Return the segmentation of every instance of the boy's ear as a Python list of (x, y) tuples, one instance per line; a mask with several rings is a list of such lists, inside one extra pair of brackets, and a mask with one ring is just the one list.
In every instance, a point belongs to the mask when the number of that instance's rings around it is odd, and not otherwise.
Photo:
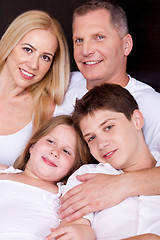
[(137, 129), (137, 130), (141, 130), (143, 126), (144, 122), (144, 119), (142, 113), (137, 109), (135, 110), (134, 111), (132, 115), (132, 118), (134, 122)]
[(123, 47), (124, 55), (127, 56), (129, 55), (131, 51), (133, 46), (133, 42), (132, 37), (130, 34), (127, 34), (123, 39)]

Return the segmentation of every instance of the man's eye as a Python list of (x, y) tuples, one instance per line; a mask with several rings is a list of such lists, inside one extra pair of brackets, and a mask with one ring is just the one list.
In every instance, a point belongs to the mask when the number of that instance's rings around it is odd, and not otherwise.
[(83, 39), (79, 38), (75, 40), (75, 43), (79, 43), (83, 42)]
[(102, 35), (96, 37), (98, 38), (96, 39), (100, 40), (104, 38), (104, 36), (100, 36)]
[(30, 53), (32, 53), (33, 52), (31, 48), (27, 47), (25, 47), (23, 48), (25, 52)]
[(43, 60), (47, 61), (51, 61), (51, 58), (50, 57), (46, 55), (43, 55), (41, 56)]

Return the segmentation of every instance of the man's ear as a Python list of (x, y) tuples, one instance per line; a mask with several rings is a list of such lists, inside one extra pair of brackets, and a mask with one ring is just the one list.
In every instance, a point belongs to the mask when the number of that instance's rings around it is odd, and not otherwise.
[(133, 42), (132, 38), (130, 34), (127, 34), (123, 39), (123, 47), (124, 55), (127, 56), (129, 55), (131, 51), (133, 46)]
[(132, 119), (134, 122), (137, 129), (137, 130), (141, 130), (143, 126), (144, 122), (144, 119), (142, 113), (137, 109), (135, 110), (134, 111), (132, 115)]

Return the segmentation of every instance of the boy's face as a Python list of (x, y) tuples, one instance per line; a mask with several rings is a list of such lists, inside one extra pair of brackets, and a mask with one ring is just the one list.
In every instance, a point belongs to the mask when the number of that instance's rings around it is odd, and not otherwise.
[(138, 126), (138, 118), (134, 115), (140, 112), (138, 110), (134, 111), (134, 112), (130, 121), (127, 119), (123, 113), (107, 110), (96, 110), (93, 115), (88, 115), (83, 118), (80, 122), (80, 126), (83, 136), (89, 147), (91, 153), (99, 162), (104, 163), (108, 163), (112, 165), (116, 169), (121, 169), (126, 170), (131, 167), (135, 165), (137, 160), (136, 154), (135, 154), (139, 146), (139, 135), (141, 131), (142, 126)]

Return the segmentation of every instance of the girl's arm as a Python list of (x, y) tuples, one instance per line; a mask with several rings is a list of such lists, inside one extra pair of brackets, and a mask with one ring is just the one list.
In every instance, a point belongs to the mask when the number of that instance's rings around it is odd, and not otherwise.
[(3, 170), (8, 168), (8, 166), (1, 164), (0, 165), (0, 170)]
[(60, 225), (57, 229), (51, 229), (52, 233), (46, 237), (46, 240), (51, 240), (54, 238), (61, 240), (61, 237), (66, 240), (72, 239), (79, 240), (96, 240), (95, 234), (90, 224), (89, 220), (82, 218), (72, 222), (68, 222), (65, 220), (62, 221)]

